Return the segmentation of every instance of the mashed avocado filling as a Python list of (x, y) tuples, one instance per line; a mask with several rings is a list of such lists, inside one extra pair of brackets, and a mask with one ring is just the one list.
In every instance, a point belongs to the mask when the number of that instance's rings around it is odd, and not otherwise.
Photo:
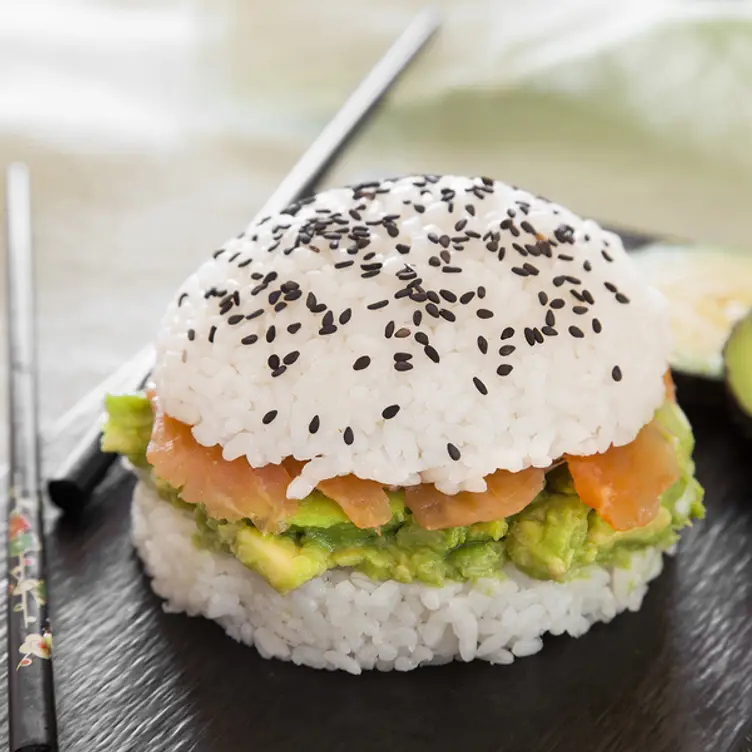
[[(661, 496), (659, 512), (648, 525), (623, 532), (616, 531), (578, 498), (566, 465), (547, 473), (545, 489), (521, 512), (507, 519), (429, 532), (415, 523), (401, 492), (389, 493), (392, 519), (379, 529), (365, 530), (354, 527), (338, 504), (316, 490), (303, 500), (285, 532), (277, 535), (260, 533), (249, 520), (230, 522), (209, 518), (203, 506), (183, 503), (177, 490), (156, 478), (152, 479), (161, 497), (193, 514), (197, 529), (193, 540), (197, 546), (230, 553), (248, 567), (260, 573), (277, 591), (286, 592), (335, 567), (351, 567), (376, 580), (418, 581), (434, 585), (499, 576), (504, 563), (510, 561), (532, 577), (561, 581), (576, 576), (580, 568), (592, 563), (627, 565), (630, 552), (647, 547), (669, 548), (678, 538), (677, 530), (704, 516), (703, 490), (694, 477), (694, 464), (691, 458), (694, 442), (690, 425), (679, 406), (667, 401), (655, 414), (660, 425), (673, 439), (682, 471), (680, 479)], [(152, 427), (150, 402), (139, 394), (107, 398), (106, 406), (109, 418), (104, 427), (103, 450), (123, 454), (136, 466), (148, 470), (145, 454)]]

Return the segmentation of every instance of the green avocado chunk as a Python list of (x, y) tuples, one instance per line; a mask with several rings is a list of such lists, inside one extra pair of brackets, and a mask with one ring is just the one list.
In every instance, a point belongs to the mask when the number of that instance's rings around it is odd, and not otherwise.
[(101, 450), (107, 453), (116, 453), (126, 456), (133, 465), (142, 468), (148, 467), (146, 460), (146, 450), (151, 434), (153, 423), (153, 414), (151, 404), (143, 393), (105, 396), (105, 406), (108, 417), (102, 430)]
[(562, 580), (572, 567), (576, 556), (587, 542), (589, 509), (575, 495), (545, 494), (515, 516), (511, 523), (506, 542), (507, 553), (512, 561), (526, 573), (536, 578)]

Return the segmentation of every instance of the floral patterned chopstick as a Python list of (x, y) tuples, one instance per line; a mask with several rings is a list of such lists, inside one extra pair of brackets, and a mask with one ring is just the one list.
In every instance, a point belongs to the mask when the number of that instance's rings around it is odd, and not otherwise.
[(33, 264), (31, 244), (29, 180), (27, 168), (19, 163), (8, 167), (6, 185), (8, 361), (9, 365), (8, 413), (10, 466), (8, 476), (7, 563), (8, 585), (8, 691), (11, 752), (34, 749), (38, 752), (57, 750), (57, 739), (51, 654), (52, 638), (47, 612), (42, 504), (37, 425), (36, 360)]

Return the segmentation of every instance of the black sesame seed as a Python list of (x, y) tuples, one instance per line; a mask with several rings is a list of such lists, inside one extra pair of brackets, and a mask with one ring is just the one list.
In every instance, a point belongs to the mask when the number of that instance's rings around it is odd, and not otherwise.
[(433, 303), (429, 302), (426, 306), (426, 312), (434, 318), (438, 318), (440, 315), (438, 307)]
[(287, 303), (283, 301), (281, 301), (274, 306), (274, 311), (276, 312), (280, 312), (283, 310), (287, 307)]
[(609, 282), (605, 282), (604, 285), (606, 289), (615, 294), (618, 290), (616, 286), (613, 283)]
[(554, 311), (549, 310), (546, 314), (545, 321), (547, 326), (553, 327), (555, 324), (555, 316), (553, 312)]
[(439, 244), (445, 249), (449, 247), (451, 240), (450, 242), (450, 237), (445, 234), (439, 237)]
[(523, 267), (530, 275), (535, 276), (539, 274), (539, 270), (533, 265), (527, 262), (523, 263)]
[(335, 333), (337, 331), (337, 327), (332, 325), (333, 326), (323, 326), (319, 329), (318, 334), (321, 335), (327, 335)]
[(386, 407), (382, 412), (382, 417), (386, 420), (392, 419), (398, 414), (400, 410), (400, 406), (396, 404)]
[(562, 275), (561, 276), (557, 276), (553, 278), (553, 284), (557, 287), (559, 287), (563, 285), (566, 280), (566, 276)]
[(380, 269), (376, 269), (372, 271), (363, 272), (365, 273), (361, 274), (361, 278), (366, 279), (371, 278), (380, 274)]
[(575, 314), (580, 315), (587, 313), (589, 309), (587, 307), (583, 306), (574, 306), (572, 309)]
[(454, 313), (447, 309), (440, 309), (439, 313), (441, 317), (450, 322), (456, 321), (456, 317)]
[(499, 356), (507, 356), (511, 354), (516, 350), (515, 346), (511, 345), (503, 345), (499, 350)]
[(486, 294), (486, 288), (480, 285), (477, 289), (477, 294), (480, 299), (481, 299), (485, 298)]
[(357, 371), (362, 370), (366, 368), (370, 365), (371, 360), (369, 356), (361, 356), (357, 358), (353, 365), (353, 369)]
[(395, 321), (389, 321), (386, 326), (384, 334), (387, 339), (391, 338), (393, 336), (395, 329)]
[(428, 290), (426, 294), (428, 300), (435, 304), (439, 304), (441, 301), (439, 294), (432, 290)]
[(478, 239), (482, 238), (481, 237), (480, 233), (477, 232), (472, 230), (466, 230), (465, 233), (469, 238)]
[(604, 259), (609, 263), (613, 261), (612, 257), (609, 255), (607, 251), (603, 250), (601, 250), (601, 254)]
[(439, 363), (440, 359), (438, 352), (430, 345), (426, 345), (424, 348), (424, 352), (434, 363)]
[(537, 328), (533, 328), (533, 334), (537, 343), (543, 343), (544, 339), (542, 334)]
[(521, 229), (530, 234), (536, 235), (536, 232), (533, 227), (527, 220), (523, 220), (520, 224)]
[(287, 328), (287, 331), (291, 334), (295, 334), (301, 328), (301, 324), (299, 323), (292, 323), (294, 324), (290, 324)]
[(473, 377), (473, 382), (478, 391), (484, 396), (488, 394), (488, 390), (484, 383), (477, 377)]
[(438, 244), (439, 242), (439, 238), (437, 234), (433, 232), (429, 232), (427, 235), (428, 240), (434, 244)]
[(517, 276), (525, 277), (529, 276), (527, 271), (525, 269), (518, 267), (512, 267), (511, 270), (514, 274), (519, 275)]
[(538, 299), (541, 305), (546, 305), (548, 301), (548, 297), (546, 293), (544, 291), (540, 291), (538, 294)]
[(618, 382), (622, 380), (622, 372), (619, 366), (615, 365), (611, 373), (613, 381)]
[(592, 266), (590, 261), (586, 259), (583, 263), (583, 269), (588, 272), (592, 271)]
[(414, 326), (420, 326), (420, 325), (422, 321), (422, 312), (420, 311), (415, 311), (412, 318)]
[(245, 345), (249, 345), (253, 344), (258, 340), (258, 336), (255, 334), (251, 334), (241, 339), (241, 344)]
[(401, 372), (412, 370), (413, 366), (408, 362), (403, 361), (399, 361), (394, 364), (395, 370)]
[(584, 334), (581, 329), (575, 326), (571, 326), (567, 328), (571, 336), (577, 338), (583, 338)]
[(269, 343), (273, 342), (275, 338), (276, 334), (276, 330), (273, 324), (268, 329), (266, 333), (266, 341)]
[(281, 375), (287, 370), (286, 366), (282, 365), (275, 370), (271, 373), (271, 377), (275, 378)]
[(396, 250), (401, 254), (407, 254), (410, 252), (411, 248), (409, 245), (403, 244), (397, 244), (396, 246)]
[(348, 323), (352, 316), (352, 312), (350, 308), (347, 308), (340, 314), (339, 319), (339, 323), (342, 325)]
[(309, 433), (314, 434), (319, 430), (320, 424), (320, 420), (318, 415), (315, 415), (309, 424), (308, 431), (309, 429)]
[(388, 305), (389, 301), (387, 300), (383, 300), (367, 305), (367, 309), (372, 310), (378, 310)]
[(302, 297), (302, 291), (296, 289), (286, 293), (285, 298), (286, 301), (291, 302), (296, 300)]
[(558, 335), (558, 331), (554, 328), (550, 326), (544, 326), (541, 330), (544, 335), (549, 336), (556, 336)]
[(513, 371), (513, 366), (509, 364), (502, 364), (497, 368), (496, 373), (500, 376), (506, 376)]
[(581, 294), (584, 301), (591, 305), (595, 303), (594, 299), (591, 293), (586, 289), (584, 289)]
[(428, 261), (429, 265), (436, 267), (441, 266), (441, 260), (436, 256), (431, 256)]
[(295, 363), (299, 357), (300, 354), (299, 351), (292, 351), (283, 357), (283, 363), (288, 366)]
[(476, 311), (477, 317), (484, 320), (492, 318), (495, 314), (490, 310), (481, 308)]
[(490, 252), (495, 253), (497, 252), (499, 248), (499, 244), (495, 241), (491, 241), (487, 243), (486, 244), (486, 249)]
[(460, 267), (454, 266), (445, 266), (442, 268), (442, 272), (447, 273), (461, 273), (462, 269)]
[(467, 224), (468, 219), (464, 218), (460, 220), (454, 225), (454, 230), (458, 232), (460, 232), (464, 229)]
[(411, 288), (404, 288), (397, 291), (394, 296), (395, 299), (400, 299), (411, 295)]
[(282, 290), (274, 290), (269, 294), (268, 298), (270, 305), (274, 305), (282, 295)]
[(379, 270), (382, 268), (383, 264), (380, 262), (375, 262), (373, 263), (361, 264), (361, 270), (368, 272)]
[(278, 412), (277, 410), (271, 410), (264, 415), (262, 421), (263, 424), (266, 425), (270, 424), (277, 416)]
[(426, 334), (422, 332), (416, 332), (414, 336), (415, 340), (420, 344), (425, 346), (429, 344), (429, 340)]
[(457, 301), (457, 295), (451, 291), (444, 289), (440, 289), (439, 293), (442, 298), (448, 302), (453, 303)]
[(510, 338), (514, 335), (515, 331), (512, 327), (506, 327), (502, 332), (500, 338), (501, 340), (505, 340)]
[(602, 330), (602, 326), (600, 322), (597, 318), (594, 318), (592, 322), (592, 327), (594, 332), (599, 334)]
[(468, 205), (465, 205), (465, 209), (470, 216), (475, 216), (475, 209), (474, 205), (470, 204), (466, 204)]
[(414, 206), (415, 211), (421, 214), (425, 212), (425, 206), (415, 203)]
[(187, 332), (187, 337), (189, 341), (194, 341), (195, 337), (195, 330), (191, 328)]
[(615, 296), (616, 301), (622, 304), (627, 304), (630, 302), (628, 297), (623, 294), (619, 292)]
[(189, 297), (187, 293), (182, 293), (179, 297), (177, 303), (178, 307), (182, 306), (183, 301)]
[(564, 261), (573, 261), (574, 259), (575, 258), (570, 255), (566, 254), (558, 254), (557, 258)]
[(555, 298), (557, 299), (553, 299), (550, 303), (550, 307), (553, 309), (560, 309), (564, 307), (565, 306), (565, 302), (564, 300), (560, 298)]
[(532, 329), (528, 328), (524, 328), (524, 335), (527, 342), (530, 346), (534, 346), (536, 341), (535, 335)]
[(483, 336), (479, 336), (477, 339), (478, 348), (482, 354), (486, 354), (488, 350), (488, 342)]
[(409, 336), (410, 334), (410, 330), (404, 327), (399, 328), (394, 334), (395, 338), (405, 338)]
[(394, 360), (397, 362), (403, 362), (412, 359), (413, 355), (409, 353), (402, 352), (398, 352), (393, 355)]
[(461, 456), (460, 450), (452, 443), (447, 443), (447, 451), (450, 457), (454, 461), (458, 461)]
[(341, 269), (349, 267), (355, 264), (353, 260), (344, 260), (346, 261), (341, 261), (334, 264), (334, 268), (337, 269)]
[(439, 255), (442, 260), (446, 263), (450, 263), (451, 259), (451, 253), (447, 250), (442, 250)]
[(334, 321), (334, 313), (330, 310), (325, 313), (322, 319), (322, 327), (329, 327), (333, 325)]
[(276, 370), (280, 365), (280, 360), (279, 355), (273, 354), (268, 358), (267, 364), (271, 370)]
[(212, 326), (210, 329), (208, 336), (208, 341), (211, 343), (215, 342), (214, 341), (214, 337), (217, 330), (217, 326)]
[(475, 291), (469, 291), (460, 296), (460, 302), (463, 304), (467, 304), (472, 301), (472, 300), (475, 295)]

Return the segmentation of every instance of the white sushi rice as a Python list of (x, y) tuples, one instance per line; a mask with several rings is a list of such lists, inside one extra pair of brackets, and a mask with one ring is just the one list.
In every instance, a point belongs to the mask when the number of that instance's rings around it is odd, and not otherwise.
[(192, 516), (160, 499), (153, 489), (141, 481), (136, 488), (132, 508), (132, 536), (156, 593), (165, 599), (164, 610), (213, 619), (234, 639), (256, 647), (262, 657), (289, 660), (315, 668), (340, 669), (357, 675), (364, 669), (408, 671), (422, 665), (479, 659), (502, 665), (540, 651), (544, 633), (582, 636), (596, 621), (608, 622), (622, 610), (639, 610), (649, 582), (662, 571), (662, 551), (652, 548), (632, 554), (630, 568), (591, 566), (567, 584), (530, 579), (511, 564), (504, 567), (505, 579), (449, 584), (442, 587), (373, 581), (361, 573), (343, 569), (330, 571), (283, 596), (229, 554), (217, 554), (194, 546), (191, 538), (196, 529)]
[[(288, 488), (289, 497), (302, 498), (325, 478), (351, 473), (395, 487), (432, 482), (444, 493), (486, 490), (484, 477), (500, 468), (515, 472), (529, 466), (546, 467), (565, 453), (585, 455), (630, 442), (663, 400), (670, 341), (666, 301), (642, 279), (616, 235), (554, 203), (497, 181), (451, 176), (427, 179), (419, 176), (324, 192), (293, 214), (280, 213), (225, 244), (179, 290), (163, 319), (154, 374), (158, 396), (168, 414), (192, 426), (195, 439), (204, 446), (222, 445), (225, 460), (243, 457), (255, 468), (291, 457), (309, 461)], [(417, 299), (404, 291), (414, 278), (423, 285)], [(347, 227), (342, 242), (330, 240), (333, 230)]]

